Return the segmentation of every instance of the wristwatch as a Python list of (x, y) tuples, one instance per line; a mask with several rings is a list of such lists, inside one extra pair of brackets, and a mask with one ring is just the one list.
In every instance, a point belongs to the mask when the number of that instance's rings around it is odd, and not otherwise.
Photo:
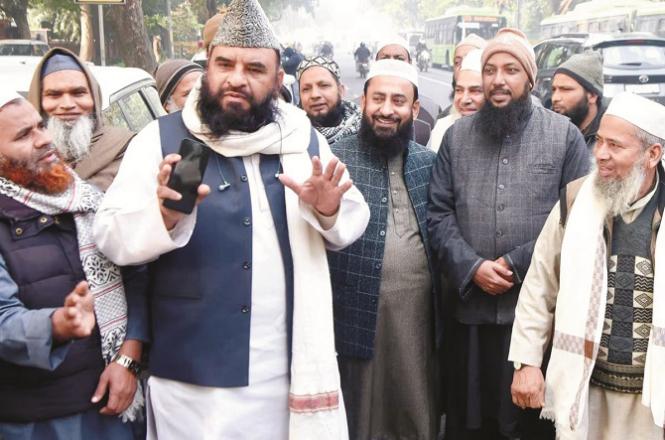
[(140, 374), (142, 370), (141, 364), (128, 356), (120, 354), (121, 353), (116, 353), (111, 360), (111, 361), (119, 364), (128, 370), (136, 376)]
[(513, 364), (515, 371), (518, 371), (522, 369), (523, 365), (522, 363), (515, 361)]

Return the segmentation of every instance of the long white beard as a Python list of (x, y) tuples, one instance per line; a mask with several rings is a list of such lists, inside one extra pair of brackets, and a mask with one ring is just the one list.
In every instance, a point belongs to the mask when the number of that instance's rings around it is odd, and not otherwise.
[(48, 128), (54, 139), (54, 143), (57, 149), (68, 163), (77, 163), (89, 153), (91, 141), (94, 130), (94, 119), (89, 115), (79, 117), (75, 122), (64, 121), (56, 117), (49, 118), (48, 123)]
[(629, 175), (622, 179), (603, 179), (597, 174), (594, 181), (595, 191), (603, 200), (608, 214), (614, 217), (622, 214), (628, 211), (631, 205), (636, 201), (645, 178), (646, 177), (644, 167), (646, 156), (645, 154), (643, 158), (634, 164)]

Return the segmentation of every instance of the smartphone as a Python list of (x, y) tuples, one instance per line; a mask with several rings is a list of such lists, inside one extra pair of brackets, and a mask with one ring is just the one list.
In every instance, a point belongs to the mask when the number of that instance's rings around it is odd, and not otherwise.
[(181, 141), (179, 152), (181, 160), (177, 162), (171, 173), (167, 186), (181, 194), (182, 198), (178, 201), (167, 199), (163, 201), (163, 205), (167, 208), (188, 214), (192, 212), (195, 206), (198, 194), (197, 190), (202, 181), (208, 161), (210, 153), (209, 147), (192, 139), (186, 138)]

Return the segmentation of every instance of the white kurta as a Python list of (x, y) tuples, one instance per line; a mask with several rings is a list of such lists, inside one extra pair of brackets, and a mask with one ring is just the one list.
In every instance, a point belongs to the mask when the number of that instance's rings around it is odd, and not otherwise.
[[(205, 387), (154, 377), (150, 377), (147, 397), (149, 438), (170, 439), (194, 438), (201, 439), (286, 439), (288, 435), (289, 412), (288, 408), (289, 372), (287, 345), (285, 274), (279, 243), (259, 167), (260, 154), (243, 157), (250, 190), (253, 222), (252, 235), (252, 306), (249, 359), (249, 386), (234, 388)], [(119, 264), (136, 264), (153, 260), (162, 254), (186, 245), (196, 224), (196, 210), (184, 219), (170, 232), (166, 230), (159, 211), (156, 175), (162, 156), (157, 122), (153, 122), (135, 137), (129, 146), (117, 177), (107, 192), (95, 223), (95, 236), (102, 251)], [(354, 187), (345, 194), (337, 216), (330, 218), (319, 216), (309, 206), (301, 204), (302, 217), (323, 236), (331, 249), (343, 248), (357, 239), (364, 231), (367, 207), (361, 194)], [(333, 157), (325, 140), (319, 133), (320, 154), (324, 165)]]

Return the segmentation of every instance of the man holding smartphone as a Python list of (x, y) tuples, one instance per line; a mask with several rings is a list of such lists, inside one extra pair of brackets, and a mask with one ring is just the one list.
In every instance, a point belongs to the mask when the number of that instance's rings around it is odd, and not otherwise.
[[(306, 113), (277, 99), (283, 75), (280, 71), (279, 44), (262, 9), (255, 0), (233, 0), (209, 51), (209, 62), (203, 78), (192, 91), (181, 113), (174, 113), (148, 125), (130, 145), (118, 175), (99, 210), (94, 229), (97, 244), (115, 263), (132, 264), (151, 261), (152, 341), (148, 403), (148, 438), (171, 439), (195, 438), (348, 439), (334, 345), (331, 286), (325, 250), (346, 248), (364, 232), (370, 212), (361, 194), (351, 182), (343, 164), (333, 156), (323, 136), (313, 130)], [(178, 201), (182, 195), (167, 185), (173, 169), (181, 159), (177, 153), (183, 138), (197, 139), (210, 149), (195, 209), (190, 215), (164, 206), (164, 200)]]

